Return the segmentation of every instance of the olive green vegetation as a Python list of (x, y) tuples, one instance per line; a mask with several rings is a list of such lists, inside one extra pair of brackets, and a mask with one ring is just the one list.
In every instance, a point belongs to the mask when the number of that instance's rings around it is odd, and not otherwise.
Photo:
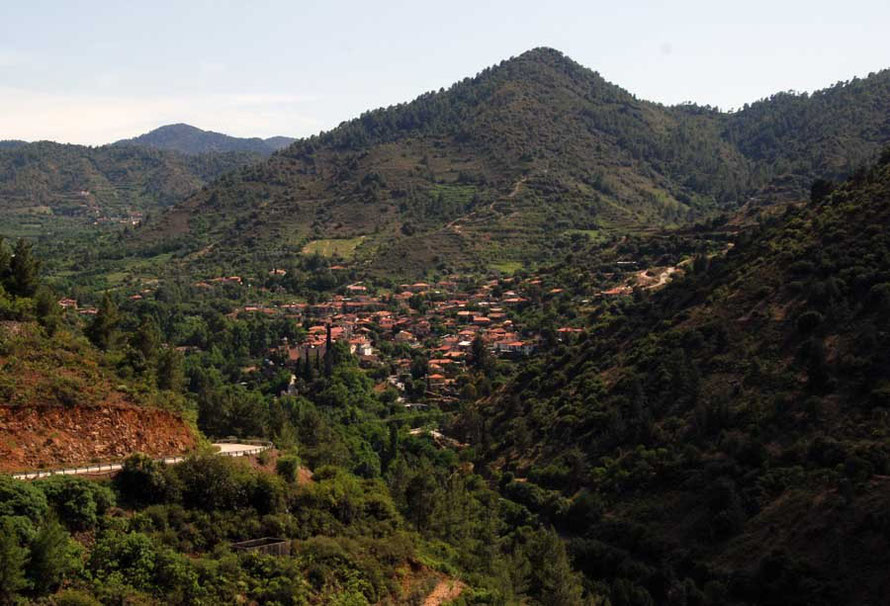
[[(575, 344), (555, 344), (549, 354), (527, 363), (501, 393), (468, 409), (453, 427), (461, 438), (477, 445), (475, 464), (499, 479), (502, 494), (521, 504), (533, 517), (554, 525), (567, 540), (572, 560), (594, 591), (610, 597), (613, 604), (853, 604), (881, 602), (886, 590), (890, 455), (888, 418), (890, 251), (890, 151), (876, 167), (858, 170), (845, 183), (816, 182), (809, 203), (793, 206), (736, 236), (736, 245), (723, 255), (695, 254), (685, 274), (657, 293), (642, 291), (581, 318), (586, 332)], [(599, 251), (577, 252), (560, 270), (572, 284), (586, 278)]]
[(302, 252), (307, 255), (316, 254), (326, 257), (337, 257), (345, 259), (352, 259), (355, 254), (356, 249), (360, 246), (365, 239), (364, 235), (356, 238), (342, 239), (330, 239), (314, 240), (308, 243), (303, 247)]
[(189, 254), (212, 246), (213, 255), (277, 259), (296, 255), (305, 241), (366, 237), (377, 253), (367, 260), (372, 274), (421, 275), (430, 269), (483, 270), (497, 263), (546, 261), (553, 236), (573, 230), (618, 232), (672, 225), (747, 205), (787, 201), (803, 194), (816, 176), (835, 178), (874, 158), (890, 138), (883, 103), (890, 91), (890, 71), (874, 74), (807, 95), (779, 94), (729, 113), (692, 105), (668, 107), (640, 100), (552, 49), (535, 49), (439, 91), (425, 94), (411, 102), (369, 112), (327, 133), (299, 141), (261, 163), (229, 174), (124, 239), (134, 252), (166, 246), (191, 262)]
[[(493, 360), (481, 340), (474, 341), (457, 415), (422, 413), (470, 446), (460, 451), (437, 447), (430, 438), (408, 432), (425, 420), (406, 416), (393, 391), (373, 389), (391, 369), (362, 370), (344, 346), (335, 343), (324, 358), (301, 361), (292, 378), (271, 350), (282, 335), (299, 340), (305, 328), (284, 317), (232, 313), (244, 302), (242, 288), (166, 285), (138, 301), (103, 293), (94, 300), (100, 311), (91, 321), (62, 324), (50, 338), (47, 327), (30, 324), (47, 339), (86, 334), (94, 357), (122, 378), (159, 383), (163, 343), (195, 348), (166, 389), (188, 401), (206, 435), (264, 436), (274, 439), (281, 457), (259, 470), (244, 462), (200, 454), (171, 467), (134, 455), (110, 487), (61, 477), (32, 484), (3, 479), (0, 489), (0, 524), (19, 533), (0, 542), (3, 596), (16, 599), (161, 603), (410, 603), (419, 601), (441, 573), (467, 583), (459, 604), (864, 604), (882, 595), (888, 498), (884, 480), (890, 465), (886, 436), (887, 321), (885, 287), (890, 273), (887, 232), (890, 154), (879, 164), (839, 184), (817, 180), (808, 203), (789, 206), (743, 228), (725, 218), (669, 232), (591, 242), (586, 234), (572, 234), (517, 318), (542, 332), (541, 354), (515, 367)], [(609, 281), (628, 258), (644, 266), (681, 265), (685, 274), (663, 288), (577, 306), (571, 296), (586, 296), (585, 282)], [(6, 284), (15, 292), (39, 292), (26, 243), (7, 256)], [(232, 542), (274, 535), (290, 543), (289, 557), (235, 553)], [(555, 337), (554, 327), (566, 321), (585, 330), (569, 344)], [(23, 297), (12, 296), (8, 308), (29, 313)], [(314, 472), (308, 482), (299, 464)]]
[[(584, 589), (556, 532), (501, 496), (454, 451), (439, 449), (429, 437), (410, 434), (411, 423), (436, 422), (442, 412), (406, 415), (393, 390), (373, 389), (389, 370), (362, 370), (343, 344), (334, 344), (325, 358), (300, 364), (295, 384), (273, 352), (274, 367), (263, 362), (282, 335), (298, 340), (305, 330), (291, 319), (229, 315), (239, 304), (240, 291), (165, 288), (142, 300), (120, 299), (107, 291), (96, 298), (97, 313), (87, 320), (64, 313), (53, 333), (29, 316), (17, 316), (3, 342), (4, 374), (16, 401), (33, 400), (73, 406), (101, 403), (101, 389), (112, 386), (136, 397), (156, 398), (194, 412), (199, 428), (209, 436), (269, 437), (276, 442), (278, 458), (260, 470), (243, 461), (199, 453), (181, 464), (166, 466), (140, 454), (130, 457), (112, 484), (74, 477), (55, 477), (31, 483), (0, 477), (0, 525), (13, 530), (0, 540), (0, 595), (7, 602), (194, 604), (276, 603), (281, 604), (420, 604), (439, 579), (447, 577), (466, 583), (459, 604), (577, 604), (596, 595)], [(281, 537), (291, 547), (289, 557), (233, 552), (231, 543), (267, 536)], [(26, 389), (17, 377), (45, 373), (54, 359), (66, 370), (67, 391)], [(194, 348), (185, 360), (164, 358), (174, 344)], [(29, 313), (29, 299), (14, 296), (9, 307)], [(492, 364), (478, 363), (494, 373)]]
[(0, 400), (5, 406), (54, 405), (60, 406), (99, 405), (109, 401), (125, 401), (139, 405), (165, 408), (186, 412), (188, 417), (194, 418), (181, 392), (184, 379), (184, 361), (181, 353), (164, 345), (150, 318), (132, 325), (118, 314), (116, 302), (106, 293), (101, 299), (96, 315), (84, 318), (70, 312), (63, 313), (58, 303), (58, 295), (45, 285), (39, 274), (41, 262), (32, 254), (29, 242), (20, 239), (11, 250), (0, 239), (0, 355), (3, 361), (0, 376)]
[[(193, 180), (177, 169), (143, 172), (143, 158), (183, 162), (167, 152), (14, 143), (1, 145), (6, 181), (31, 233), (60, 205), (47, 193), (88, 186), (87, 205), (104, 190), (102, 162), (124, 162), (139, 183), (114, 181), (101, 212), (120, 219), (139, 206), (174, 205), (137, 229), (66, 232), (31, 244), (0, 245), (1, 393), (13, 404), (38, 400), (70, 405), (101, 402), (101, 389), (121, 389), (141, 402), (185, 409), (206, 436), (267, 437), (277, 448), (252, 464), (200, 453), (173, 467), (134, 454), (111, 484), (64, 477), (28, 484), (0, 477), (0, 601), (69, 604), (372, 604), (420, 603), (443, 575), (467, 584), (456, 604), (736, 604), (852, 604), (880, 602), (888, 561), (888, 336), (890, 155), (878, 151), (890, 138), (885, 119), (890, 71), (807, 95), (779, 94), (731, 113), (694, 106), (667, 107), (642, 101), (554, 51), (539, 48), (414, 102), (373, 112), (220, 178), (178, 204), (212, 174)], [(365, 370), (341, 343), (288, 369), (278, 345), (303, 339), (308, 327), (289, 317), (243, 311), (247, 304), (322, 301), (360, 279), (379, 291), (391, 290), (402, 276), (511, 273), (491, 288), (500, 294), (533, 275), (541, 281), (509, 315), (541, 339), (537, 356), (517, 363), (494, 359), (480, 338), (473, 342), (456, 401), (428, 412), (406, 413), (397, 391), (384, 387), (398, 357), (411, 360), (404, 397), (423, 398), (424, 355), (382, 339), (380, 327), (368, 327), (385, 365)], [(616, 296), (602, 294), (646, 268), (679, 269), (666, 287)], [(232, 542), (278, 536), (290, 545), (289, 557), (234, 552)], [(437, 426), (468, 446), (450, 449), (410, 429)], [(59, 311), (59, 292), (98, 309), (94, 317)], [(23, 380), (37, 372), (50, 377), (54, 363), (68, 371), (44, 387)], [(69, 166), (58, 175), (41, 163), (41, 155)], [(583, 327), (580, 336), (560, 337), (559, 326)], [(407, 302), (417, 311), (429, 303), (419, 295)], [(881, 155), (873, 169), (855, 167)], [(237, 273), (240, 282), (212, 282)]]

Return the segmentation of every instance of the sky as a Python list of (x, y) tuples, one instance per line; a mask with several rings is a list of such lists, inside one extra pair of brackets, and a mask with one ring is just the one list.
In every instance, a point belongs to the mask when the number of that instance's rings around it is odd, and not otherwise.
[(180, 122), (237, 136), (306, 136), (331, 128), (369, 109), (411, 100), (425, 91), (436, 90), (539, 45), (555, 48), (641, 98), (671, 104), (689, 101), (731, 109), (783, 90), (811, 91), (890, 67), (890, 2), (886, 0), (655, 1), (455, 0), (449, 2), (252, 0), (248, 3), (201, 0), (165, 1), (0, 0), (0, 139), (48, 140), (95, 145), (141, 134), (163, 124)]

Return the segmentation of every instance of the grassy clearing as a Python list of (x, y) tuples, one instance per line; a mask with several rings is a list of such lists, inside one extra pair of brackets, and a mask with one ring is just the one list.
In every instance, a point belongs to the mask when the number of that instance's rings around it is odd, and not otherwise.
[(605, 230), (599, 229), (572, 229), (562, 232), (566, 235), (581, 234), (587, 236), (592, 243), (600, 243), (607, 240), (607, 234)]
[(476, 186), (470, 185), (448, 184), (436, 184), (430, 190), (431, 194), (437, 197), (441, 197), (442, 200), (449, 203), (454, 202), (465, 205), (471, 201), (477, 190)]
[(367, 236), (359, 236), (359, 237), (347, 239), (324, 239), (311, 241), (304, 246), (302, 250), (303, 254), (313, 254), (317, 253), (323, 256), (328, 257), (339, 256), (348, 259), (353, 258), (357, 249), (365, 240)]
[(521, 269), (524, 265), (520, 262), (514, 261), (503, 261), (499, 262), (491, 263), (490, 266), (492, 269), (504, 274), (512, 274)]

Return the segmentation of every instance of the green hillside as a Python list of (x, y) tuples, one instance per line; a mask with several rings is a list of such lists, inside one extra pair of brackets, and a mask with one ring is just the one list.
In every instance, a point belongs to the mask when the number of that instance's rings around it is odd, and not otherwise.
[[(885, 153), (881, 165), (858, 172), (832, 192), (826, 183), (814, 189), (813, 200), (742, 233), (726, 255), (698, 255), (687, 274), (654, 294), (640, 291), (620, 304), (601, 303), (587, 316), (584, 336), (574, 345), (559, 344), (546, 356), (527, 365), (503, 391), (465, 412), (457, 428), (478, 446), (477, 462), (499, 477), (502, 493), (558, 527), (568, 537), (575, 564), (594, 585), (620, 603), (847, 604), (878, 603), (886, 593), (888, 484), (890, 456), (888, 416), (890, 252), (890, 154)], [(589, 271), (591, 258), (576, 257), (576, 276)]]
[(90, 147), (43, 142), (0, 147), (0, 234), (8, 236), (27, 236), (68, 235), (87, 229), (95, 235), (97, 227), (118, 227), (142, 220), (147, 214), (182, 200), (219, 175), (260, 159), (261, 155), (249, 153), (215, 153), (192, 156), (140, 147), (114, 146)]
[(696, 106), (667, 107), (641, 100), (552, 49), (535, 49), (437, 92), (427, 93), (408, 103), (369, 112), (327, 133), (299, 141), (263, 163), (230, 174), (142, 229), (130, 243), (135, 248), (168, 240), (186, 252), (213, 245), (223, 249), (287, 257), (298, 253), (312, 240), (366, 236), (370, 270), (380, 273), (417, 274), (437, 264), (460, 270), (507, 262), (538, 261), (549, 239), (573, 229), (608, 229), (622, 232), (674, 225), (747, 203), (754, 197), (764, 203), (801, 197), (816, 174), (841, 174), (864, 159), (875, 158), (880, 145), (890, 140), (885, 111), (890, 75), (885, 72), (808, 96), (778, 95), (731, 114)]

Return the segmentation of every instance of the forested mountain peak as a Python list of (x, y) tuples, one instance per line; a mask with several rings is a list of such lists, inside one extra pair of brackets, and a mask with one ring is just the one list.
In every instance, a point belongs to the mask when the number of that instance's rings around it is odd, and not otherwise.
[(888, 97), (886, 78), (880, 74), (817, 94), (768, 99), (731, 114), (696, 106), (669, 107), (641, 100), (555, 50), (538, 47), (436, 92), (426, 92), (412, 101), (367, 112), (327, 132), (295, 142), (262, 164), (229, 175), (140, 231), (133, 243), (180, 247), (185, 253), (213, 246), (236, 255), (247, 243), (288, 256), (319, 240), (362, 238), (356, 254), (378, 272), (416, 275), (437, 264), (455, 270), (540, 261), (559, 240), (579, 231), (613, 233), (675, 225), (751, 203), (783, 203), (804, 197), (812, 180), (821, 173), (836, 177), (876, 155), (881, 145), (890, 141), (885, 108)]

